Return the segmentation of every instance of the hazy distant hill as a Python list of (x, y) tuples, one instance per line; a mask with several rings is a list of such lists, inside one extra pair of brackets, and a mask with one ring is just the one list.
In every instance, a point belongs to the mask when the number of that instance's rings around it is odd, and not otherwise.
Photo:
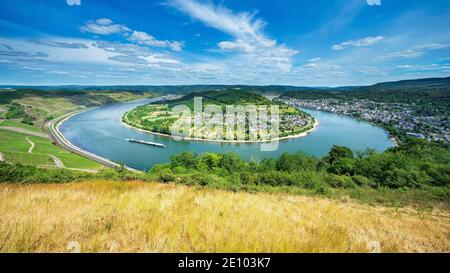
[(372, 89), (383, 90), (395, 90), (408, 88), (425, 88), (429, 89), (444, 88), (450, 88), (450, 77), (445, 78), (431, 78), (411, 80), (405, 80), (392, 82), (388, 82), (380, 83), (367, 87), (360, 88), (363, 90), (368, 88)]
[(164, 86), (144, 85), (97, 86), (93, 85), (74, 85), (52, 86), (26, 86), (6, 85), (0, 86), (0, 89), (4, 88), (35, 90), (58, 91), (119, 91), (142, 92), (148, 92), (166, 94), (186, 94), (194, 92), (234, 90), (243, 90), (254, 93), (292, 96), (306, 98), (320, 98), (324, 96), (347, 96), (349, 92), (356, 96), (366, 96), (373, 97), (377, 94), (385, 93), (389, 96), (396, 94), (403, 94), (403, 92), (414, 93), (421, 91), (429, 92), (433, 90), (434, 94), (439, 98), (449, 92), (450, 88), (450, 77), (445, 78), (433, 78), (380, 83), (370, 86), (314, 87), (297, 86), (275, 85), (260, 86), (254, 85), (168, 85)]
[(318, 89), (314, 89), (299, 91), (290, 91), (283, 94), (283, 96), (301, 99), (321, 99), (330, 98), (349, 99), (353, 98), (358, 99), (369, 99), (377, 101), (394, 102), (415, 102), (422, 103), (426, 102), (437, 103), (444, 103), (448, 104), (450, 96), (450, 77), (446, 78), (434, 78), (380, 83), (370, 86), (357, 87), (352, 89), (346, 88), (338, 88), (322, 90)]

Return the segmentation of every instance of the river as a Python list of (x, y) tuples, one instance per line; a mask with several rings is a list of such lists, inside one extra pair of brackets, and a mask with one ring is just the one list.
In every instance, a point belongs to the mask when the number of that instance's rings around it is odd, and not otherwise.
[[(333, 145), (339, 145), (346, 146), (354, 150), (362, 150), (371, 148), (381, 152), (394, 145), (385, 130), (365, 122), (327, 112), (307, 109), (302, 109), (315, 117), (320, 125), (312, 132), (305, 137), (288, 139), (280, 141), (278, 149), (270, 152), (261, 151), (259, 143), (247, 144), (239, 144), (204, 142), (188, 141), (177, 141), (170, 138), (144, 133), (124, 126), (121, 121), (122, 115), (126, 112), (138, 106), (152, 101), (151, 99), (111, 105), (106, 106), (78, 114), (65, 121), (60, 127), (60, 131), (68, 141), (82, 149), (139, 170), (147, 170), (156, 164), (168, 162), (171, 155), (186, 151), (190, 151), (198, 153), (211, 152), (221, 153), (228, 152), (234, 152), (240, 155), (244, 160), (259, 160), (263, 158), (277, 158), (283, 153), (301, 151), (309, 155), (320, 156), (325, 156)], [(166, 148), (161, 148), (132, 143), (125, 140), (131, 138), (165, 144)]]

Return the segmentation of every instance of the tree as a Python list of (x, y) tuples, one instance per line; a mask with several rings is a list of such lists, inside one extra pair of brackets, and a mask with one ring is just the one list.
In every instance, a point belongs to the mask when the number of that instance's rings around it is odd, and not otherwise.
[(206, 153), (202, 155), (200, 159), (200, 162), (204, 164), (210, 169), (211, 169), (215, 168), (219, 166), (221, 160), (221, 156), (218, 154), (210, 153)]
[(344, 158), (352, 158), (354, 157), (353, 152), (352, 150), (346, 147), (342, 146), (334, 145), (331, 149), (327, 157), (324, 158), (328, 161), (328, 163), (332, 165), (334, 163), (338, 160)]
[(297, 169), (296, 163), (293, 155), (287, 153), (283, 153), (280, 157), (276, 162), (276, 169), (280, 171), (291, 172)]
[(317, 164), (317, 160), (315, 158), (309, 157), (304, 154), (300, 152), (293, 154), (286, 153), (282, 154), (280, 158), (276, 161), (276, 169), (280, 171), (291, 172), (299, 171), (304, 170), (314, 170)]
[(191, 169), (195, 168), (197, 160), (197, 155), (191, 152), (183, 152), (181, 153), (176, 155), (170, 156), (172, 168), (179, 167), (177, 166), (182, 166), (186, 168)]
[(234, 153), (225, 153), (224, 155), (223, 153), (220, 163), (220, 167), (221, 167), (231, 172), (232, 171), (240, 170), (243, 165), (243, 163), (239, 156), (240, 155), (238, 155)]

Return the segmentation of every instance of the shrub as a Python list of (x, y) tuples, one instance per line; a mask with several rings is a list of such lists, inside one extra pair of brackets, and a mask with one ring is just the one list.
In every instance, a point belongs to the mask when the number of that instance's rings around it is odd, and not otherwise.
[(247, 172), (244, 172), (240, 173), (240, 182), (245, 185), (253, 185), (258, 184), (258, 177), (255, 175), (251, 173)]
[(353, 183), (355, 183), (355, 185), (362, 187), (368, 187), (372, 186), (372, 182), (367, 178), (363, 176), (359, 175), (356, 175), (352, 177)]
[(29, 125), (34, 125), (33, 120), (35, 120), (31, 117), (26, 117), (22, 119), (21, 123)]
[(309, 157), (302, 153), (298, 153), (292, 154), (285, 153), (275, 162), (276, 169), (280, 171), (291, 172), (305, 170), (313, 170), (315, 169), (317, 164), (317, 160), (315, 158)]
[(172, 172), (171, 170), (167, 169), (162, 169), (158, 174), (158, 180), (165, 183), (170, 182), (174, 182), (175, 180), (175, 176)]
[(262, 184), (267, 184), (273, 186), (277, 186), (284, 185), (288, 186), (296, 184), (295, 183), (295, 179), (290, 175), (286, 173), (274, 171), (269, 171), (271, 172), (266, 172), (260, 175), (259, 182)]
[(182, 152), (182, 153), (175, 155), (174, 155), (170, 157), (171, 163), (172, 168), (180, 166), (184, 167), (188, 169), (193, 169), (196, 167), (197, 159), (197, 155), (193, 153), (189, 152)]
[(356, 186), (351, 177), (345, 176), (331, 175), (329, 181), (328, 179), (328, 184), (333, 187), (336, 188), (355, 188)]

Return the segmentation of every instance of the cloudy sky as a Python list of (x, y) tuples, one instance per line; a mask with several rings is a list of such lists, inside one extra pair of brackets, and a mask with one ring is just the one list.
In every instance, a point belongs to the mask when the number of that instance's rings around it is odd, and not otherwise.
[(277, 84), (307, 86), (359, 85), (401, 79), (450, 76), (450, 1), (446, 0), (285, 0), (281, 1), (263, 0), (135, 0), (42, 0), (38, 1), (18, 0), (2, 0), (0, 11), (0, 84), (40, 85), (67, 84), (131, 85), (136, 84), (160, 85), (165, 84), (255, 84), (260, 85)]

